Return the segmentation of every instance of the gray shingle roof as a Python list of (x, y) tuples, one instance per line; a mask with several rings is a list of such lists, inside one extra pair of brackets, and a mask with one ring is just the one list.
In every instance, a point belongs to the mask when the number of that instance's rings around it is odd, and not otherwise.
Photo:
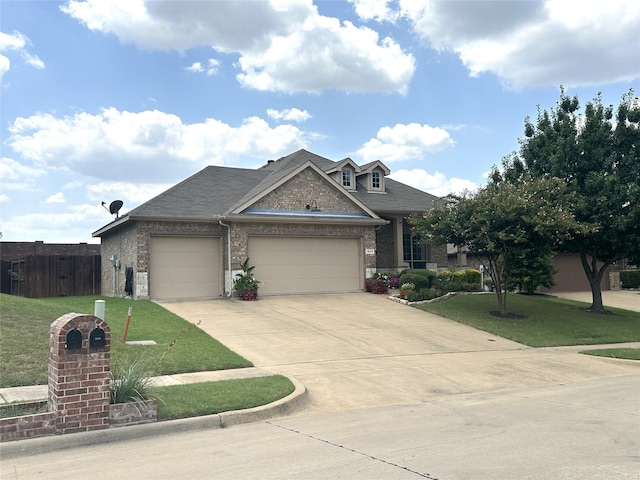
[[(289, 155), (270, 162), (258, 169), (248, 169), (213, 166), (209, 166), (134, 209), (124, 216), (112, 223), (114, 227), (137, 218), (152, 218), (172, 220), (183, 219), (204, 220), (226, 215), (236, 207), (265, 191), (288, 175), (305, 162), (310, 161), (322, 170), (327, 171), (339, 163), (305, 150), (300, 150)], [(404, 214), (431, 209), (437, 197), (385, 177), (385, 193), (367, 193), (365, 186), (359, 182), (357, 192), (350, 192), (356, 199), (377, 214)], [(101, 234), (113, 227), (109, 224), (93, 234)]]

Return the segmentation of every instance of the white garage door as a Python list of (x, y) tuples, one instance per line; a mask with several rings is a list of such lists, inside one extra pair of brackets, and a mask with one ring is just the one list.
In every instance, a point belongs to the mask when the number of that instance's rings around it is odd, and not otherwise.
[(259, 295), (281, 294), (324, 293), (357, 291), (361, 289), (362, 270), (360, 256), (360, 240), (348, 238), (292, 237), (249, 237), (249, 263), (256, 266), (254, 273), (256, 278), (263, 283), (259, 287)]
[(203, 237), (152, 237), (150, 250), (149, 285), (151, 299), (211, 298), (222, 296), (222, 270), (219, 238)]

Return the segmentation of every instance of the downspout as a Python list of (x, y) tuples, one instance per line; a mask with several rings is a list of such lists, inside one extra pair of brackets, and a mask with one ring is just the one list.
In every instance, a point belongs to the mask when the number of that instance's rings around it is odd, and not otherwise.
[(222, 220), (226, 218), (222, 216), (218, 216), (218, 220), (220, 225), (226, 227), (228, 231), (227, 246), (227, 257), (229, 273), (229, 282), (227, 286), (227, 298), (230, 298), (232, 294), (232, 275), (231, 252), (231, 238), (230, 225), (222, 222)]

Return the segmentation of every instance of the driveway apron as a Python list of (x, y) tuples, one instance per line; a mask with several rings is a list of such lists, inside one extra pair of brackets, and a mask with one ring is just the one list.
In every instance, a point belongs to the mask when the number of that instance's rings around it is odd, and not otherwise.
[(341, 411), (392, 405), (418, 403), (447, 395), (515, 389), (552, 384), (566, 384), (590, 379), (620, 376), (640, 373), (637, 363), (582, 355), (574, 348), (550, 348), (534, 349), (389, 300), (385, 297), (364, 293), (330, 295), (265, 297), (256, 302), (230, 300), (163, 302), (162, 306), (191, 322), (201, 322), (200, 328), (265, 371), (295, 378), (307, 387), (311, 402), (305, 413)]

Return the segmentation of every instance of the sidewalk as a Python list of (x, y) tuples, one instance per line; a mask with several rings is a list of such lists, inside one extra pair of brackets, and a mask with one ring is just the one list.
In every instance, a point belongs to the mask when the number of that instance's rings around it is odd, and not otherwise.
[[(151, 378), (153, 386), (165, 386), (236, 379), (252, 378), (273, 375), (270, 373), (255, 367), (246, 368), (201, 372), (188, 373), (169, 375), (165, 375)], [(0, 405), (19, 401), (23, 401), (27, 402), (32, 401), (47, 400), (48, 392), (48, 385), (36, 385), (34, 386), (11, 387), (0, 389)]]

